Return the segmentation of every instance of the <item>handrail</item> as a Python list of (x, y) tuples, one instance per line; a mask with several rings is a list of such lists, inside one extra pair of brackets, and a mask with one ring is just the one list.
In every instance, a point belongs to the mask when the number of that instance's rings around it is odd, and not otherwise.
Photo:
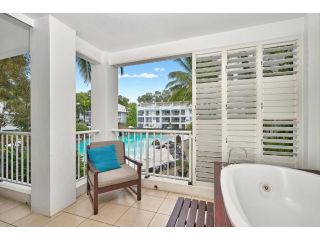
[(113, 132), (122, 132), (139, 133), (154, 133), (171, 134), (191, 134), (192, 132), (193, 131), (185, 130), (164, 130), (158, 129), (160, 130), (148, 129), (112, 129)]
[[(9, 131), (0, 131), (0, 134), (16, 135), (26, 135), (30, 136), (31, 134), (31, 132), (25, 132)], [(76, 131), (76, 134), (80, 134), (93, 133), (99, 133), (99, 130), (87, 130), (85, 131)]]
[(31, 134), (31, 132), (24, 132), (10, 131), (0, 131), (0, 134), (9, 135), (19, 135), (30, 136)]
[(101, 131), (97, 130), (88, 130), (84, 131), (76, 131), (76, 134), (81, 134), (94, 133), (98, 133)]

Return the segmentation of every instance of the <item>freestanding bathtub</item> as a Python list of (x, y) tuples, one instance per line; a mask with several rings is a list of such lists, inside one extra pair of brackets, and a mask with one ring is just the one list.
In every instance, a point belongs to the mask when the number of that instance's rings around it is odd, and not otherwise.
[(223, 168), (221, 174), (221, 185), (222, 193), (227, 213), (233, 226), (302, 226), (320, 226), (320, 175), (298, 170), (276, 166), (257, 164), (234, 164)]

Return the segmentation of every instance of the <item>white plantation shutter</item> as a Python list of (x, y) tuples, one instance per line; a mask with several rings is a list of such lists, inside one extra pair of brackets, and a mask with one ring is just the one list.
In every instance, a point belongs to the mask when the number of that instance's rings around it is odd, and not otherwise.
[(263, 71), (263, 108), (262, 112), (263, 124), (263, 161), (279, 161), (290, 164), (295, 165), (298, 148), (299, 121), (298, 120), (298, 50), (296, 41), (290, 43), (284, 43), (273, 45), (267, 45), (263, 47), (263, 61), (262, 65)]
[(232, 50), (224, 50), (220, 53), (201, 55), (196, 55), (195, 74), (196, 113), (195, 126), (196, 139), (195, 143), (196, 157), (196, 180), (213, 182), (213, 162), (218, 161), (226, 162), (230, 151), (232, 148), (231, 161), (239, 161), (244, 160), (245, 154), (240, 148), (244, 148), (248, 153), (248, 160), (253, 160), (257, 162), (273, 163), (282, 165), (297, 166), (299, 158), (301, 138), (300, 134), (301, 120), (299, 102), (299, 84), (300, 80), (299, 67), (300, 57), (297, 41), (266, 45), (261, 45), (249, 48)]
[(197, 180), (201, 181), (212, 182), (213, 180), (213, 174), (214, 168), (213, 164), (216, 160), (221, 161), (222, 155), (221, 147), (222, 143), (221, 131), (222, 133), (221, 120), (222, 113), (221, 104), (221, 53), (215, 53), (213, 54), (203, 56), (199, 55), (196, 59), (196, 133), (197, 131), (196, 140), (196, 155), (197, 159), (196, 168), (196, 174)]
[(254, 159), (256, 155), (257, 143), (257, 53), (256, 48), (252, 48), (248, 49), (243, 49), (232, 51), (228, 51), (227, 56), (227, 103), (226, 107), (227, 117), (227, 124), (226, 128), (227, 136), (226, 140), (228, 152), (229, 152), (231, 148), (235, 148), (230, 156), (230, 160), (243, 160), (245, 156), (244, 152), (239, 147), (245, 148), (248, 153), (248, 159)]

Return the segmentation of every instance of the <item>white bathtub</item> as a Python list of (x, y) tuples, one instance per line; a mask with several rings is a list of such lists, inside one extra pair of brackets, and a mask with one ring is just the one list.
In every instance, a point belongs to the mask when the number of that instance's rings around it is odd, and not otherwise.
[(320, 226), (320, 175), (310, 173), (283, 167), (258, 164), (237, 164), (230, 165), (222, 169), (221, 176), (221, 187), (225, 205), (228, 215), (233, 226)]

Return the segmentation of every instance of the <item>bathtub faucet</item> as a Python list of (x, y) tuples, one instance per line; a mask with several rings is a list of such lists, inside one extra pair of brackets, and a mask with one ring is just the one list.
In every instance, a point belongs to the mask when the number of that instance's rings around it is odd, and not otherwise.
[[(232, 148), (229, 150), (227, 164), (225, 165), (229, 165), (230, 163), (231, 154), (234, 150), (238, 149), (243, 150), (243, 151), (245, 154), (245, 160), (247, 160), (248, 155), (248, 151), (243, 147), (236, 147)], [(235, 161), (234, 163), (236, 163)]]

